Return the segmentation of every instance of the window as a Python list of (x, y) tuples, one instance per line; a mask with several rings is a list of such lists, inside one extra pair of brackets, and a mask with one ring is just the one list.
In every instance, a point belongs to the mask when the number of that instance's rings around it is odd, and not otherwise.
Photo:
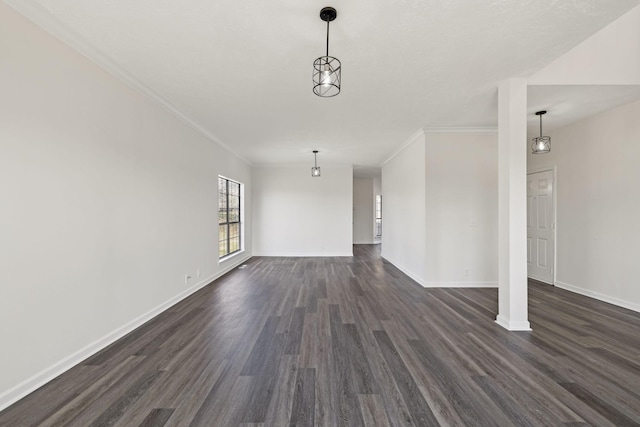
[(219, 258), (222, 258), (241, 250), (241, 190), (242, 184), (219, 176), (218, 186), (219, 190)]
[(381, 195), (376, 195), (375, 200), (375, 215), (376, 233), (376, 237), (380, 237), (382, 232), (382, 200)]

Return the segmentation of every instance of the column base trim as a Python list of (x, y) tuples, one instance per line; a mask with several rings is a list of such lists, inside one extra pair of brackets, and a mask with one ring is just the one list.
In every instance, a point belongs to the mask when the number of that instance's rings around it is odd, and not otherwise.
[(532, 331), (530, 324), (528, 321), (513, 322), (501, 315), (498, 315), (495, 321), (497, 324), (510, 331)]

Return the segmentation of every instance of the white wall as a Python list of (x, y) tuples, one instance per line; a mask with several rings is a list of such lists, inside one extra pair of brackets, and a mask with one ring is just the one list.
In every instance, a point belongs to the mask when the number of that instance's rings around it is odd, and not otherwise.
[(552, 144), (551, 153), (542, 155), (528, 155), (528, 170), (536, 170), (557, 165), (557, 248), (556, 285), (639, 311), (640, 307), (640, 287), (638, 283), (638, 259), (640, 255), (638, 240), (640, 233), (640, 168), (637, 163), (640, 156), (640, 100), (581, 121), (550, 133)]
[(354, 244), (370, 244), (374, 243), (374, 232), (373, 228), (374, 220), (375, 201), (374, 196), (374, 183), (372, 178), (354, 178), (353, 183), (353, 240)]
[[(168, 112), (0, 3), (0, 263), (0, 334), (3, 343), (0, 353), (0, 409), (105, 345), (241, 261), (241, 256), (218, 266), (217, 247), (217, 174), (222, 174), (246, 183), (247, 211), (251, 212), (251, 172), (249, 166), (208, 140)], [(252, 253), (249, 238), (245, 255)], [(185, 285), (186, 272), (194, 277)]]
[(498, 202), (497, 133), (426, 133), (426, 286), (470, 287), (475, 286), (497, 286), (498, 272)]
[(419, 283), (424, 285), (426, 276), (425, 267), (426, 250), (425, 225), (425, 135), (420, 131), (406, 146), (383, 165), (382, 170), (383, 222), (383, 234), (381, 255)]
[(261, 256), (352, 256), (352, 226), (353, 172), (351, 166), (333, 166), (321, 165), (322, 177), (311, 177), (309, 166), (262, 166), (253, 168), (253, 254)]

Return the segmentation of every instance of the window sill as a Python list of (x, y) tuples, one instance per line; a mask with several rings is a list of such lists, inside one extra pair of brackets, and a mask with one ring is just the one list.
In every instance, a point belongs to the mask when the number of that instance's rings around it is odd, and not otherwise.
[(243, 249), (239, 251), (238, 251), (224, 257), (220, 258), (219, 259), (219, 264), (223, 263), (236, 257), (245, 253), (245, 250)]

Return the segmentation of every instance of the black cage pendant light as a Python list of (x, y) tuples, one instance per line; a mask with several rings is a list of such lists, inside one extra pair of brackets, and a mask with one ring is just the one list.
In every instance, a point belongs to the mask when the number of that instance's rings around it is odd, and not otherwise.
[(337, 18), (337, 11), (332, 7), (324, 7), (320, 12), (320, 18), (327, 23), (326, 55), (318, 58), (314, 61), (313, 68), (313, 90), (315, 94), (321, 97), (331, 97), (335, 96), (340, 92), (341, 84), (341, 64), (338, 59), (329, 55), (329, 23)]
[(320, 177), (321, 175), (320, 167), (317, 166), (317, 156), (318, 150), (313, 150), (314, 156), (314, 165), (311, 169), (311, 176), (314, 177)]
[(550, 136), (542, 136), (542, 116), (548, 112), (543, 110), (544, 111), (539, 111), (534, 113), (540, 117), (540, 136), (532, 139), (532, 147), (531, 145), (533, 155), (534, 154), (550, 153)]

